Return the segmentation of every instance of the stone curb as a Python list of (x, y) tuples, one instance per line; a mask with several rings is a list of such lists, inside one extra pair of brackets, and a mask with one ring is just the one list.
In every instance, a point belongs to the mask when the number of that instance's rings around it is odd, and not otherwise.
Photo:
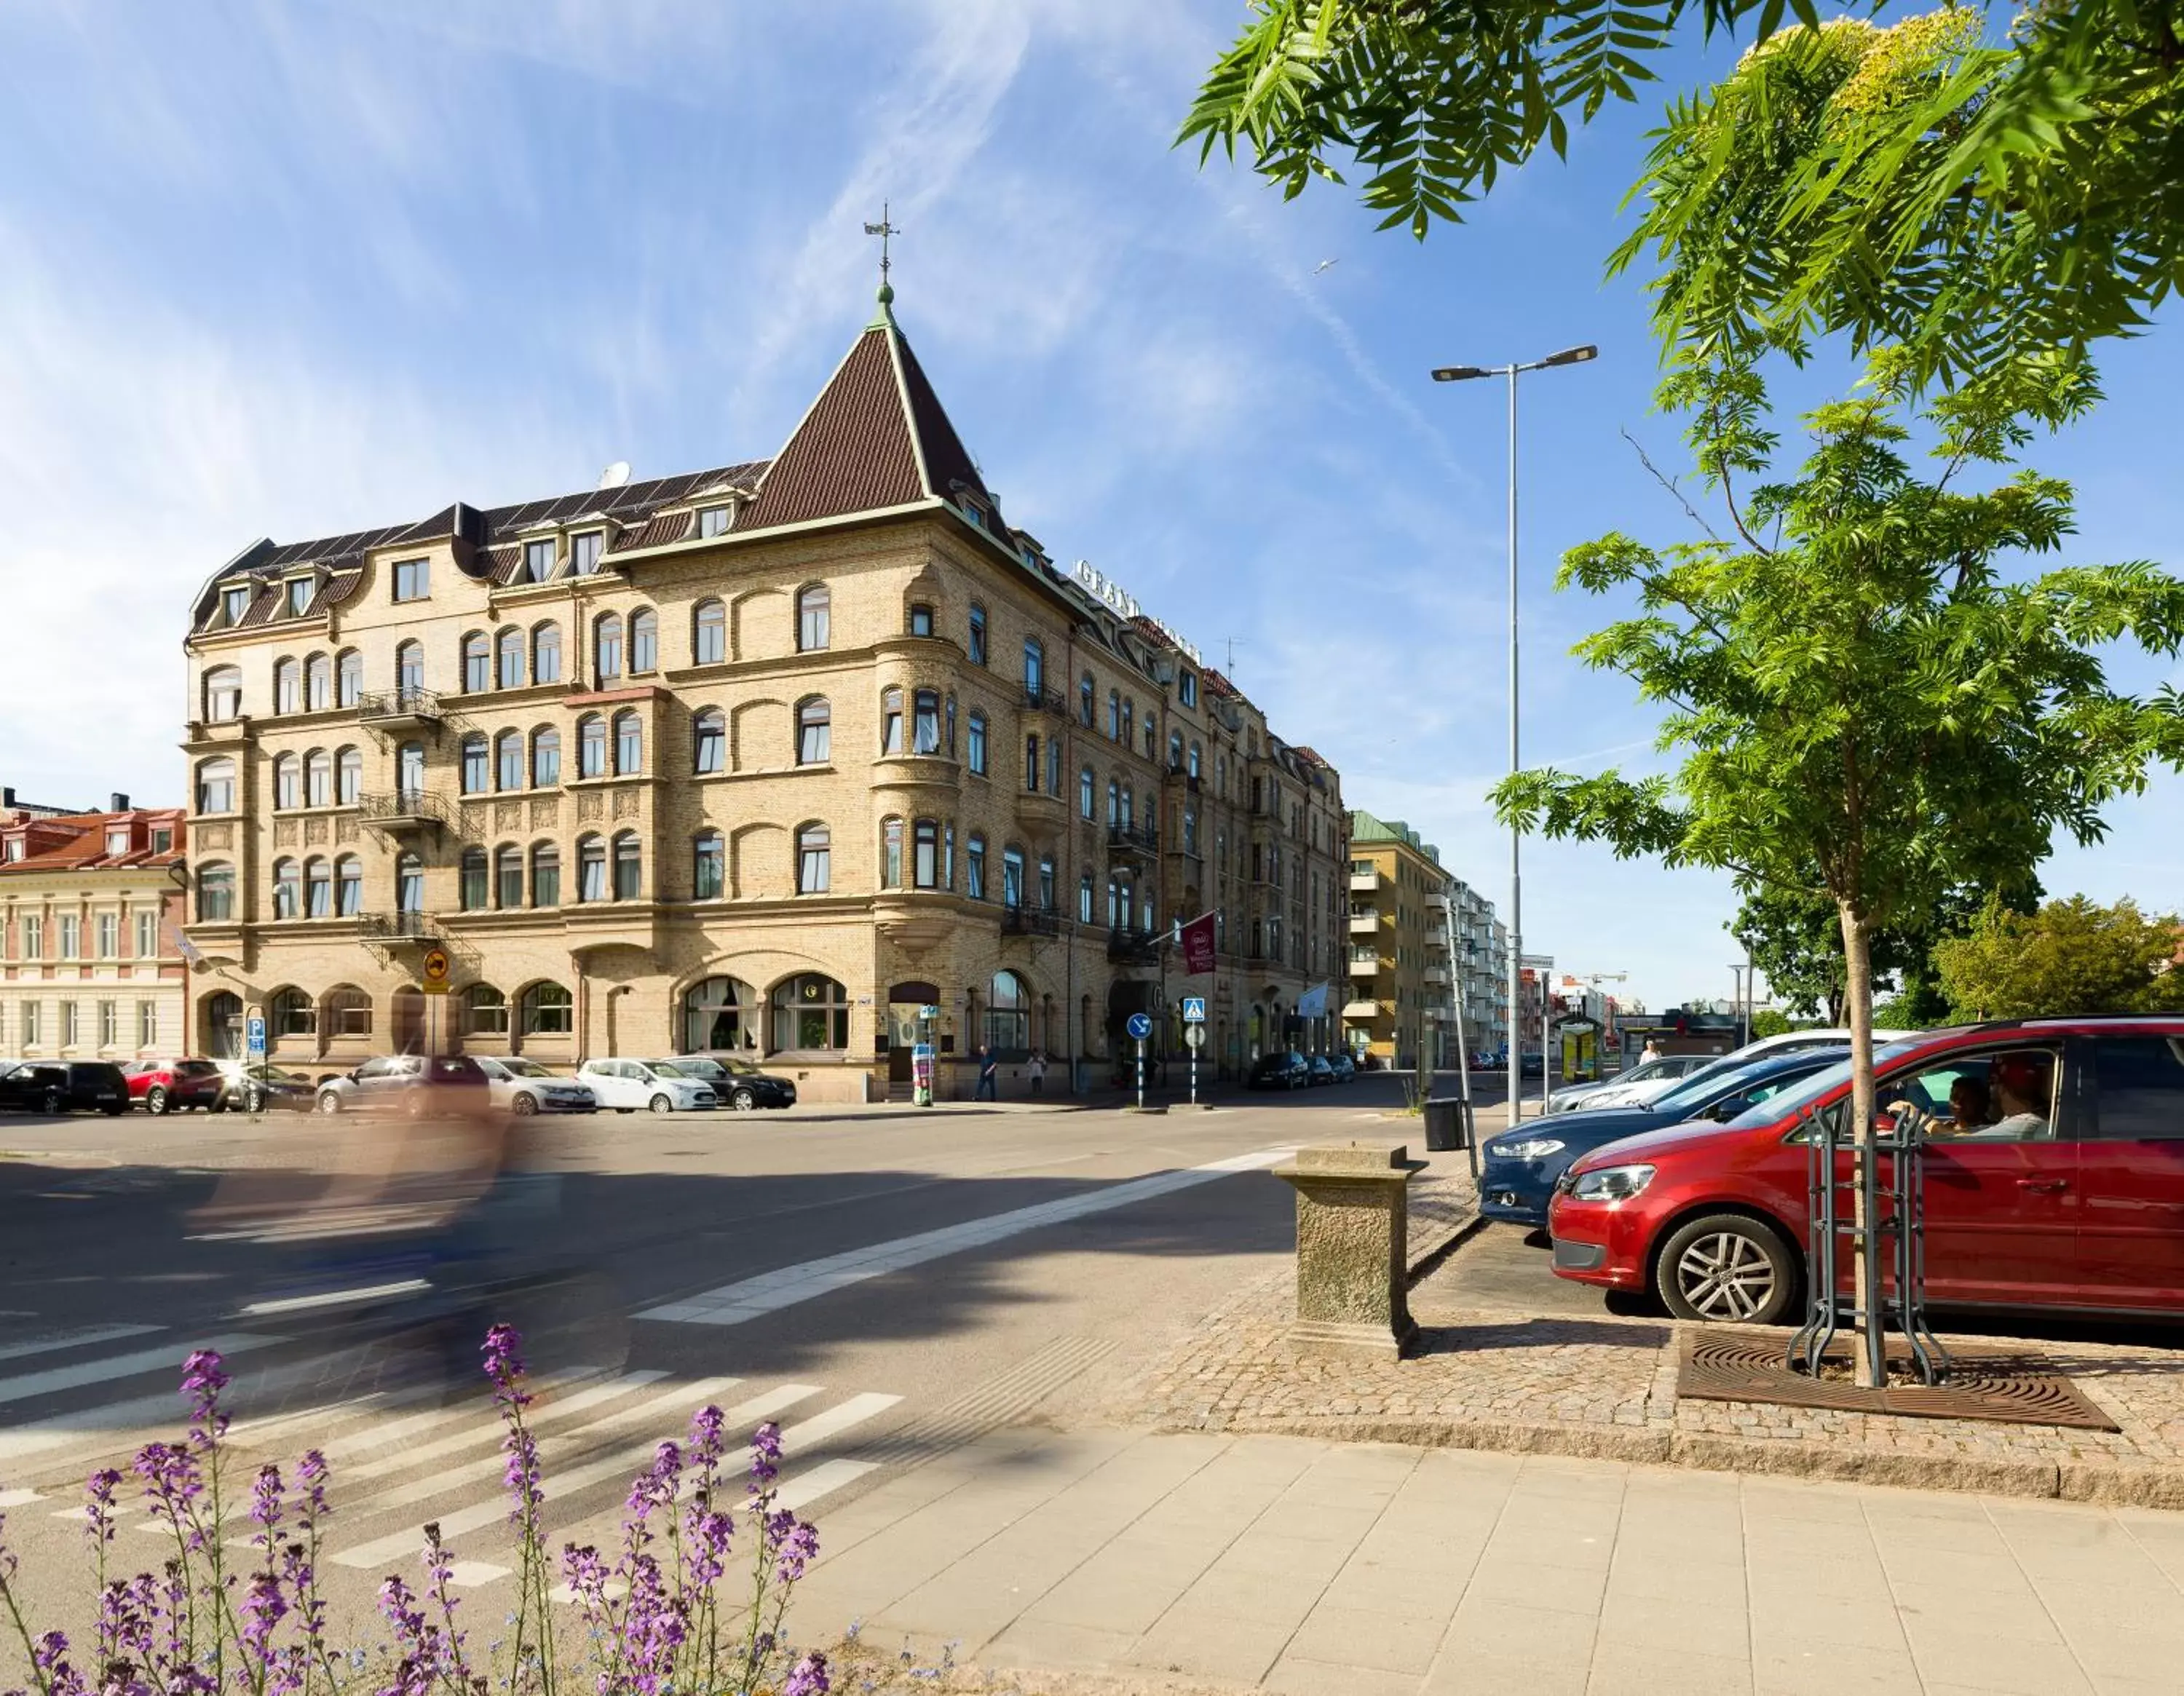
[(2123, 1506), (2184, 1510), (2184, 1467), (2130, 1469), (2070, 1462), (1995, 1461), (1961, 1456), (1914, 1455), (1786, 1444), (1711, 1435), (1610, 1427), (1417, 1419), (1307, 1416), (1290, 1418), (1234, 1418), (1217, 1423), (1177, 1420), (1162, 1421), (1156, 1430), (1295, 1435), (1325, 1439), (1613, 1460), (1633, 1464)]
[(1431, 1228), (1426, 1232), (1412, 1232), (1407, 1243), (1408, 1281), (1414, 1284), (1489, 1222), (1475, 1212), (1462, 1221)]

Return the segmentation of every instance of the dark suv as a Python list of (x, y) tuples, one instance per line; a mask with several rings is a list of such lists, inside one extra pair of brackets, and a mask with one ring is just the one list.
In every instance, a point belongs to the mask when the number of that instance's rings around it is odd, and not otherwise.
[(0, 1107), (53, 1114), (75, 1110), (98, 1110), (113, 1116), (126, 1112), (131, 1102), (127, 1083), (119, 1066), (103, 1062), (23, 1061), (0, 1069)]
[(1254, 1065), (1247, 1078), (1247, 1087), (1253, 1089), (1294, 1089), (1309, 1087), (1312, 1081), (1311, 1065), (1301, 1053), (1276, 1051), (1262, 1056)]

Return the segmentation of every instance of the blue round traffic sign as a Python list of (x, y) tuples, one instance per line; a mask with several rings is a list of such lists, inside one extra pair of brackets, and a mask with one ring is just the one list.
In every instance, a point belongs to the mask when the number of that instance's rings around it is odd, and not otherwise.
[(1149, 1015), (1142, 1012), (1132, 1014), (1128, 1021), (1128, 1034), (1134, 1039), (1142, 1040), (1149, 1037), (1152, 1030), (1152, 1020)]

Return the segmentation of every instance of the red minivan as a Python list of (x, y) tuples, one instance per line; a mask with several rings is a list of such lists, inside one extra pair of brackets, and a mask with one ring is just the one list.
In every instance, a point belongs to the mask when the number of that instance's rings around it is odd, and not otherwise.
[[(1937, 1304), (2184, 1317), (2184, 1016), (2136, 1016), (2017, 1020), (1940, 1031), (1875, 1049), (1880, 1110), (1908, 1101), (1937, 1121), (1925, 1162), (1928, 1298)], [(1565, 1278), (1629, 1291), (1652, 1290), (1680, 1319), (1772, 1323), (1791, 1315), (1799, 1301), (1808, 1230), (1808, 1156), (1801, 1130), (1809, 1113), (1847, 1113), (1847, 1062), (1771, 1098), (1727, 1125), (1701, 1123), (1648, 1133), (1604, 1146), (1571, 1165), (1549, 1207), (1555, 1271)]]

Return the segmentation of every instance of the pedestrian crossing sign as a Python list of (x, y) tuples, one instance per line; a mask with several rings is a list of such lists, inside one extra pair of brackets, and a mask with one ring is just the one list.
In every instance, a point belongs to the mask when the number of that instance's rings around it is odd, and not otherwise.
[(1203, 1025), (1206, 1020), (1206, 998), (1202, 997), (1184, 997), (1182, 1002), (1184, 1022), (1187, 1025)]

